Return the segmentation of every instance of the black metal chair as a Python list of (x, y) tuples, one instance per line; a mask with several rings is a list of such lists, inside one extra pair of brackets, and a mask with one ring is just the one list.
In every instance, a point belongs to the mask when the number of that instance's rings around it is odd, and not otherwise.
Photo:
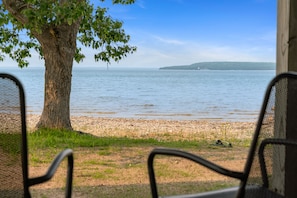
[(64, 159), (68, 160), (66, 184), (66, 192), (65, 197), (71, 197), (72, 189), (73, 163), (73, 151), (70, 149), (66, 149), (59, 153), (52, 162), (45, 174), (41, 176), (33, 178), (29, 178), (28, 173), (28, 158), (27, 143), (26, 122), (25, 99), (23, 87), (19, 80), (9, 74), (0, 73), (0, 197), (12, 197), (10, 198), (23, 197), (27, 198), (31, 197), (29, 187), (38, 184), (48, 181), (52, 178), (60, 164)]
[[(287, 98), (288, 92), (288, 84), (292, 84), (296, 89), (290, 90), (297, 94), (297, 73), (290, 72), (277, 75), (268, 85), (253, 137), (251, 141), (249, 150), (243, 171), (234, 171), (216, 164), (206, 159), (191, 153), (177, 149), (165, 148), (156, 148), (151, 151), (148, 158), (148, 168), (152, 197), (155, 198), (159, 197), (156, 179), (156, 175), (154, 165), (154, 160), (157, 155), (181, 157), (194, 162), (210, 170), (227, 177), (238, 179), (240, 185), (238, 186), (201, 193), (185, 195), (173, 195), (164, 197), (186, 198), (229, 197), (284, 197), (284, 192), (276, 192), (275, 188), (280, 186), (275, 181), (279, 180), (279, 176), (275, 174), (273, 170), (277, 168), (277, 156), (284, 156), (290, 154), (293, 162), (297, 156), (297, 144), (296, 137), (291, 138), (286, 137), (283, 126), (287, 118), (286, 116), (280, 115), (285, 107), (281, 101), (282, 99)], [(294, 168), (289, 174), (296, 175)], [(297, 104), (297, 98), (293, 98), (293, 103)], [(297, 166), (295, 168), (297, 173)], [(296, 118), (290, 118), (296, 120)], [(297, 197), (296, 193), (294, 196)]]

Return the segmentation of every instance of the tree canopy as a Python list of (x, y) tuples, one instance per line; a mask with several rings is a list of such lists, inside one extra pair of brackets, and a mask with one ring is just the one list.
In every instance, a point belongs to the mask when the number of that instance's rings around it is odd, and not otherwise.
[[(30, 49), (34, 49), (38, 52), (41, 58), (43, 58), (43, 53), (38, 40), (43, 32), (49, 30), (52, 37), (59, 37), (59, 33), (56, 31), (56, 27), (66, 24), (70, 26), (75, 23), (79, 23), (79, 29), (77, 37), (77, 41), (83, 46), (95, 49), (98, 52), (93, 56), (96, 61), (103, 61), (108, 63), (112, 60), (118, 61), (127, 56), (128, 53), (132, 53), (136, 51), (136, 47), (128, 45), (130, 38), (122, 28), (123, 22), (118, 20), (114, 20), (111, 16), (107, 15), (108, 8), (95, 7), (87, 0), (3, 0), (0, 9), (0, 61), (3, 61), (6, 55), (18, 63), (19, 67), (24, 67), (29, 65), (27, 58), (31, 57)], [(80, 47), (77, 47), (74, 59), (77, 62), (82, 61), (85, 57)], [(113, 0), (113, 4), (132, 4), (136, 0)], [(96, 0), (103, 3), (106, 0)]]

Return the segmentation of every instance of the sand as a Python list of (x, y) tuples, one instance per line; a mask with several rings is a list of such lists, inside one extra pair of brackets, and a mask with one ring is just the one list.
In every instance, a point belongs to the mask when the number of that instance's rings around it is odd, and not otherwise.
[[(80, 131), (97, 136), (127, 137), (134, 138), (158, 138), (163, 140), (168, 138), (173, 139), (177, 138), (182, 140), (191, 139), (191, 140), (198, 139), (217, 139), (240, 138), (250, 138), (255, 127), (255, 122), (229, 122), (218, 120), (159, 120), (147, 120), (141, 119), (119, 118), (105, 118), (81, 116), (72, 116), (71, 119), (72, 126), (74, 130)], [(39, 115), (27, 115), (28, 130), (30, 131), (34, 130), (34, 128), (39, 119)]]

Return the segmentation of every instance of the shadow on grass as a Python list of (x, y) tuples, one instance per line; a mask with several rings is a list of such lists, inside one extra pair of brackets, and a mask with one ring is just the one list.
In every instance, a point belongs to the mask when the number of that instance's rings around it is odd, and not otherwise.
[[(99, 198), (97, 197), (112, 198), (116, 197), (119, 198), (151, 198), (151, 192), (149, 184), (133, 184), (129, 185), (111, 185), (89, 186), (74, 186), (72, 194), (74, 198)], [(215, 182), (185, 182), (163, 183), (158, 185), (159, 193), (161, 195), (171, 195), (190, 194), (225, 188), (238, 185), (227, 181), (217, 181)], [(64, 197), (64, 190), (60, 189), (34, 189), (31, 190), (33, 197), (40, 197), (45, 198), (56, 197), (54, 198)]]

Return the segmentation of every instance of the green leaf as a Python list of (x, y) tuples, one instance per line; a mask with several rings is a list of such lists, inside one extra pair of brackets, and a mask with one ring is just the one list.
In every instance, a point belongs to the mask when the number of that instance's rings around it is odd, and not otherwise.
[[(27, 58), (30, 58), (32, 50), (36, 50), (42, 59), (43, 55), (42, 49), (38, 41), (42, 35), (51, 35), (50, 29), (60, 30), (66, 27), (73, 28), (79, 24), (79, 30), (77, 36), (78, 46), (90, 47), (98, 51), (94, 55), (95, 61), (103, 61), (108, 63), (112, 60), (118, 61), (130, 54), (136, 52), (136, 47), (127, 44), (130, 40), (130, 36), (126, 34), (123, 28), (123, 22), (113, 19), (108, 13), (108, 8), (96, 7), (88, 0), (84, 1), (70, 0), (64, 2), (53, 0), (44, 1), (36, 0), (25, 0), (23, 8), (18, 10), (19, 13), (10, 13), (5, 9), (4, 4), (0, 4), (0, 62), (7, 55), (17, 62), (20, 67), (28, 66)], [(81, 48), (77, 48), (75, 51), (74, 61), (80, 62), (86, 57), (82, 52)], [(113, 4), (130, 4), (135, 2), (135, 0), (113, 0)], [(58, 32), (59, 37), (63, 38), (63, 31)], [(16, 14), (18, 14), (18, 18), (15, 18)], [(21, 15), (22, 20), (19, 19)]]

